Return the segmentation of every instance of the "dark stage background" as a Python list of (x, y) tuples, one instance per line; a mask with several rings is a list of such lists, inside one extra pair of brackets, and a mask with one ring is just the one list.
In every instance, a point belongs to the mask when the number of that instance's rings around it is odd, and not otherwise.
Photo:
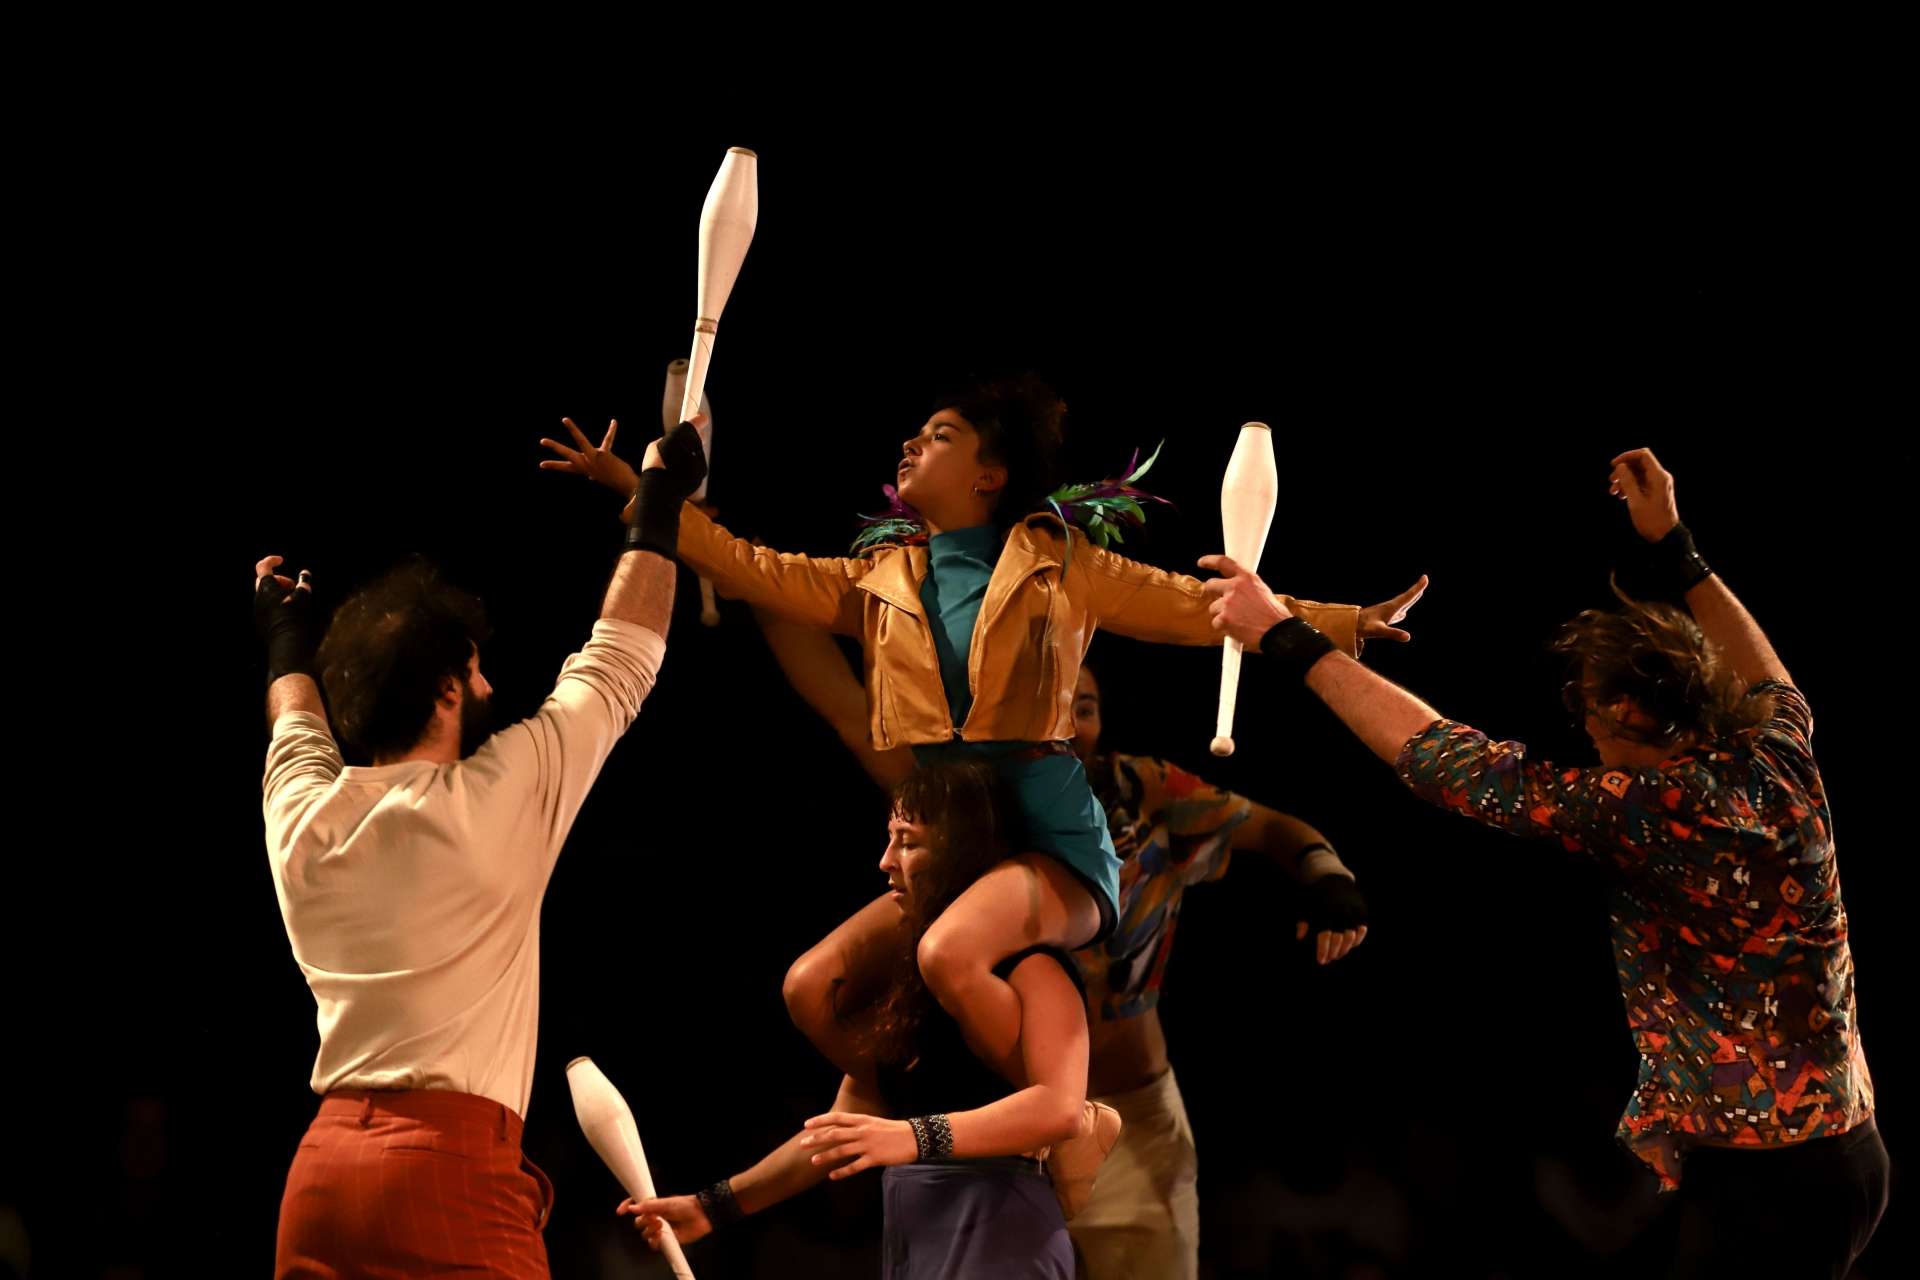
[[(1758, 616), (1814, 703), (1852, 922), (1862, 1023), (1895, 1162), (1905, 1155), (1911, 1052), (1898, 1038), (1897, 940), (1909, 881), (1891, 748), (1906, 712), (1909, 434), (1877, 386), (1896, 353), (1877, 204), (1803, 137), (1765, 168), (1708, 149), (1651, 160), (1626, 143), (1521, 124), (1472, 144), (1413, 119), (1387, 144), (1337, 159), (1248, 138), (1214, 144), (1008, 134), (901, 149), (843, 137), (741, 131), (614, 156), (562, 134), (461, 140), (415, 125), (344, 147), (302, 128), (266, 152), (219, 144), (175, 160), (160, 238), (116, 286), (132, 357), (115, 392), (150, 409), (100, 430), (133, 503), (82, 570), (141, 601), (138, 627), (89, 629), (65, 826), (40, 838), (80, 915), (15, 901), (25, 987), (50, 998), (49, 1034), (29, 1037), (72, 1068), (22, 1076), (0, 1194), (0, 1229), (31, 1234), (34, 1275), (264, 1275), (284, 1171), (312, 1108), (313, 1004), (289, 953), (261, 849), (261, 665), (246, 610), (252, 560), (277, 551), (338, 596), (407, 550), (428, 552), (488, 600), (497, 632), (482, 658), (505, 714), (530, 713), (591, 624), (619, 536), (609, 495), (534, 467), (564, 413), (595, 434), (615, 415), (630, 458), (657, 429), (662, 367), (687, 347), (699, 202), (728, 143), (761, 150), (761, 226), (723, 323), (710, 385), (718, 417), (712, 495), (735, 530), (819, 554), (843, 549), (941, 378), (963, 368), (1036, 367), (1071, 403), (1069, 478), (1111, 475), (1135, 447), (1168, 442), (1148, 487), (1176, 501), (1128, 551), (1175, 569), (1218, 547), (1218, 480), (1241, 421), (1274, 424), (1285, 493), (1262, 569), (1280, 590), (1367, 603), (1432, 574), (1408, 647), (1373, 646), (1367, 660), (1460, 719), (1584, 762), (1543, 647), (1557, 621), (1609, 599), (1605, 568), (1627, 525), (1605, 490), (1608, 459), (1637, 444), (1659, 451), (1705, 552)], [(1199, 1142), (1208, 1276), (1645, 1276), (1668, 1228), (1611, 1133), (1635, 1071), (1609, 957), (1599, 875), (1556, 848), (1507, 840), (1419, 805), (1322, 711), (1248, 662), (1237, 757), (1209, 758), (1218, 655), (1097, 639), (1112, 748), (1161, 754), (1320, 825), (1357, 870), (1373, 907), (1373, 935), (1352, 959), (1318, 972), (1293, 947), (1282, 881), (1251, 858), (1188, 898), (1163, 1012)], [(574, 1125), (562, 1065), (591, 1053), (632, 1101), (661, 1187), (683, 1192), (748, 1164), (830, 1100), (835, 1080), (787, 1023), (778, 990), (787, 962), (880, 887), (883, 805), (832, 736), (785, 687), (742, 609), (708, 632), (685, 576), (663, 679), (584, 808), (546, 897), (539, 1062), (526, 1145), (559, 1186), (548, 1239), (557, 1275), (665, 1275), (611, 1210), (620, 1194)], [(690, 1255), (707, 1276), (874, 1275), (879, 1205), (872, 1177), (796, 1200)], [(1857, 1275), (1893, 1276), (1912, 1247), (1896, 1206)]]

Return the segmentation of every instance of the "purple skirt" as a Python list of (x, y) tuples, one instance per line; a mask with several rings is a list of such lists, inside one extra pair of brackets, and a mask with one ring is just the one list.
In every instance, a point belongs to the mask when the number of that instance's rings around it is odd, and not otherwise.
[(1016, 1158), (922, 1162), (883, 1169), (883, 1277), (887, 1280), (1073, 1280), (1074, 1266), (1071, 1242), (1051, 1182), (1035, 1160)]

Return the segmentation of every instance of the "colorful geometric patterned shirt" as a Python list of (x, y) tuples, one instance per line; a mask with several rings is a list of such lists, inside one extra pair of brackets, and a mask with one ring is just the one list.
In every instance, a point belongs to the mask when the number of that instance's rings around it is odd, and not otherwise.
[(1491, 741), (1473, 728), (1443, 719), (1408, 741), (1396, 762), (1401, 780), (1427, 801), (1519, 836), (1557, 836), (1567, 849), (1590, 854), (1620, 872), (1611, 891), (1614, 954), (1628, 1022), (1642, 1058), (1638, 1083), (1619, 1126), (1618, 1137), (1659, 1175), (1663, 1190), (1676, 1187), (1686, 1146), (1696, 1138), (1757, 1148), (1843, 1133), (1872, 1114), (1872, 1088), (1856, 1022), (1853, 976), (1827, 802), (1810, 747), (1812, 716), (1803, 694), (1789, 684), (1757, 684), (1749, 695), (1773, 698), (1771, 718), (1756, 728), (1687, 750), (1654, 768), (1562, 768), (1530, 757), (1523, 743)]
[(1189, 886), (1224, 876), (1230, 860), (1232, 832), (1252, 815), (1250, 800), (1216, 788), (1178, 766), (1156, 758), (1115, 754), (1091, 759), (1086, 770), (1095, 795), (1105, 809), (1115, 851), (1121, 859), (1117, 927), (1103, 943), (1073, 953), (1093, 1006), (1107, 1020), (1136, 1016), (1156, 1007), (1183, 894)]

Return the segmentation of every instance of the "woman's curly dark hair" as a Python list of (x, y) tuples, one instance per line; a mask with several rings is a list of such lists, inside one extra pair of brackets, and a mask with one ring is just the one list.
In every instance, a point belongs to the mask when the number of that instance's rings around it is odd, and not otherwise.
[(1013, 376), (971, 379), (942, 389), (936, 397), (935, 411), (950, 410), (965, 418), (979, 434), (981, 458), (1008, 468), (1008, 480), (995, 507), (995, 522), (1006, 528), (1045, 505), (1045, 498), (1060, 485), (1057, 474), (1064, 443), (1064, 422), (1068, 406), (1056, 391), (1036, 374), (1029, 372)]

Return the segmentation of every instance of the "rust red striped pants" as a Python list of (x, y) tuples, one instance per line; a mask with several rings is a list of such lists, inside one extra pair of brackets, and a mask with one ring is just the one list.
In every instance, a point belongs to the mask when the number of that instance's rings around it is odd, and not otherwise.
[(546, 1279), (550, 1273), (542, 1234), (554, 1197), (549, 1179), (521, 1153), (522, 1118), (506, 1105), (474, 1095), (435, 1090), (378, 1091), (345, 1090), (326, 1095), (290, 1166), (280, 1211), (275, 1275), (282, 1278), (395, 1277), (439, 1274)]

